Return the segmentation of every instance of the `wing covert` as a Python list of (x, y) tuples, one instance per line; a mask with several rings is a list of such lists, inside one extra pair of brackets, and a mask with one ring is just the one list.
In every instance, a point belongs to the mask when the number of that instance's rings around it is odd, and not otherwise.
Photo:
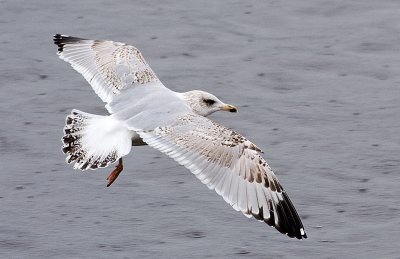
[(100, 98), (107, 103), (111, 102), (114, 96), (120, 94), (124, 89), (147, 84), (157, 85), (164, 87), (143, 57), (140, 51), (135, 47), (123, 43), (110, 41), (92, 40), (79, 38), (56, 34), (54, 37), (54, 42), (58, 47), (58, 53), (59, 57), (67, 62), (86, 79)]
[(180, 117), (172, 124), (149, 131), (137, 132), (147, 144), (166, 154), (191, 171), (200, 180), (210, 188), (215, 190), (228, 203), (235, 209), (249, 217), (253, 216), (257, 219), (264, 222), (291, 237), (295, 237), (299, 239), (307, 237), (305, 233), (301, 220), (287, 194), (282, 187), (274, 173), (260, 154), (261, 150), (251, 142), (239, 134), (206, 118), (192, 113), (188, 113)]

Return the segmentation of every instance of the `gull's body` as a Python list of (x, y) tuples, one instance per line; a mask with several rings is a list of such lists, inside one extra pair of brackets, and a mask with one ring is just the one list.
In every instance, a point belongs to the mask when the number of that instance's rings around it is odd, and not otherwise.
[(139, 50), (132, 46), (117, 42), (81, 39), (57, 34), (54, 39), (60, 58), (70, 63), (74, 69), (81, 73), (104, 102), (110, 115), (105, 117), (73, 110), (66, 120), (63, 151), (67, 154), (67, 163), (75, 162), (74, 167), (82, 170), (106, 167), (110, 164), (119, 161), (115, 170), (109, 175), (109, 187), (122, 170), (122, 158), (130, 152), (132, 146), (148, 145), (166, 154), (191, 171), (201, 181), (220, 195), (235, 209), (250, 217), (252, 216), (274, 227), (282, 233), (299, 239), (307, 237), (300, 219), (292, 203), (273, 172), (261, 156), (262, 150), (239, 134), (206, 118), (210, 114), (219, 110), (237, 112), (236, 107), (226, 104), (210, 93), (196, 90), (183, 93), (177, 93), (165, 87), (156, 76), (142, 56)]

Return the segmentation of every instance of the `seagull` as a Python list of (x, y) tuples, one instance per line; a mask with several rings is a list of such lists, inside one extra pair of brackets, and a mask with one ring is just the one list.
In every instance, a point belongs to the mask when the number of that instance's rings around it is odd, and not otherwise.
[(91, 114), (74, 109), (66, 118), (62, 151), (67, 155), (66, 163), (74, 163), (74, 168), (82, 170), (103, 168), (118, 161), (116, 168), (108, 176), (107, 188), (115, 181), (124, 168), (122, 158), (130, 152), (132, 146), (148, 145), (160, 151), (188, 169), (204, 184), (210, 189), (215, 191), (237, 211), (241, 211), (244, 215), (264, 222), (290, 237), (300, 239), (307, 238), (302, 222), (288, 195), (267, 163), (262, 157), (261, 149), (238, 133), (205, 117), (217, 111), (238, 112), (237, 107), (225, 103), (212, 94), (204, 91), (194, 90), (182, 93), (172, 91), (162, 84), (136, 47), (119, 42), (100, 40), (93, 40), (56, 34), (53, 41), (58, 47), (58, 56), (69, 64), (87, 80), (95, 92), (101, 99), (110, 115), (106, 116)]

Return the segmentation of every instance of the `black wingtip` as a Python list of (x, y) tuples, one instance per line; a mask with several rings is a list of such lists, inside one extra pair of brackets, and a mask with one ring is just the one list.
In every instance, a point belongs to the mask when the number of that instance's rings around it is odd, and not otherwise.
[(63, 50), (65, 45), (68, 44), (72, 44), (86, 39), (75, 37), (73, 37), (65, 35), (59, 34), (55, 34), (53, 38), (53, 42), (58, 46), (58, 51), (61, 53)]
[(61, 52), (63, 51), (63, 48), (66, 43), (66, 38), (67, 40), (69, 36), (59, 34), (55, 34), (53, 39), (54, 45), (55, 43), (58, 47), (58, 51)]
[[(276, 221), (275, 214), (273, 210), (267, 210), (269, 213), (269, 215), (264, 215), (264, 209), (261, 207), (258, 214), (252, 213), (250, 214), (258, 220), (263, 221), (267, 224), (275, 228), (280, 232), (287, 235), (288, 237), (300, 239), (306, 239), (307, 235), (305, 232), (303, 225), (300, 218), (288, 196), (286, 192), (282, 192), (283, 199), (277, 204), (276, 209), (276, 215), (278, 219), (277, 224)], [(269, 208), (273, 208), (272, 201), (270, 201)]]
[(286, 192), (282, 192), (283, 197), (284, 199), (278, 204), (277, 208), (278, 218), (282, 221), (277, 224), (280, 226), (275, 226), (280, 232), (285, 233), (290, 237), (300, 239), (307, 238), (303, 225), (300, 218), (291, 201)]

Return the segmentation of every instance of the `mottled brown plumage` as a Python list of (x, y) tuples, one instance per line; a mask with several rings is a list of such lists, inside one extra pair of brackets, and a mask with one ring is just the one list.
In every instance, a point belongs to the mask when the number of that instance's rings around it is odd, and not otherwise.
[(203, 91), (195, 90), (183, 93), (177, 93), (165, 87), (159, 80), (149, 66), (138, 49), (123, 43), (76, 38), (57, 34), (54, 41), (58, 46), (58, 54), (60, 58), (70, 63), (72, 67), (82, 74), (102, 100), (107, 103), (106, 108), (112, 114), (108, 116), (94, 115), (75, 110), (66, 119), (63, 141), (63, 152), (67, 154), (67, 163), (75, 163), (74, 167), (83, 170), (104, 167), (119, 160), (118, 164), (107, 178), (109, 187), (117, 178), (123, 169), (122, 158), (130, 152), (132, 146), (147, 144), (169, 156), (188, 169), (201, 181), (220, 195), (236, 210), (240, 211), (245, 215), (263, 221), (289, 236), (301, 239), (307, 237), (301, 220), (287, 194), (266, 162), (261, 156), (261, 149), (241, 135), (204, 117), (218, 111), (238, 112), (236, 107), (225, 103), (213, 95)]

